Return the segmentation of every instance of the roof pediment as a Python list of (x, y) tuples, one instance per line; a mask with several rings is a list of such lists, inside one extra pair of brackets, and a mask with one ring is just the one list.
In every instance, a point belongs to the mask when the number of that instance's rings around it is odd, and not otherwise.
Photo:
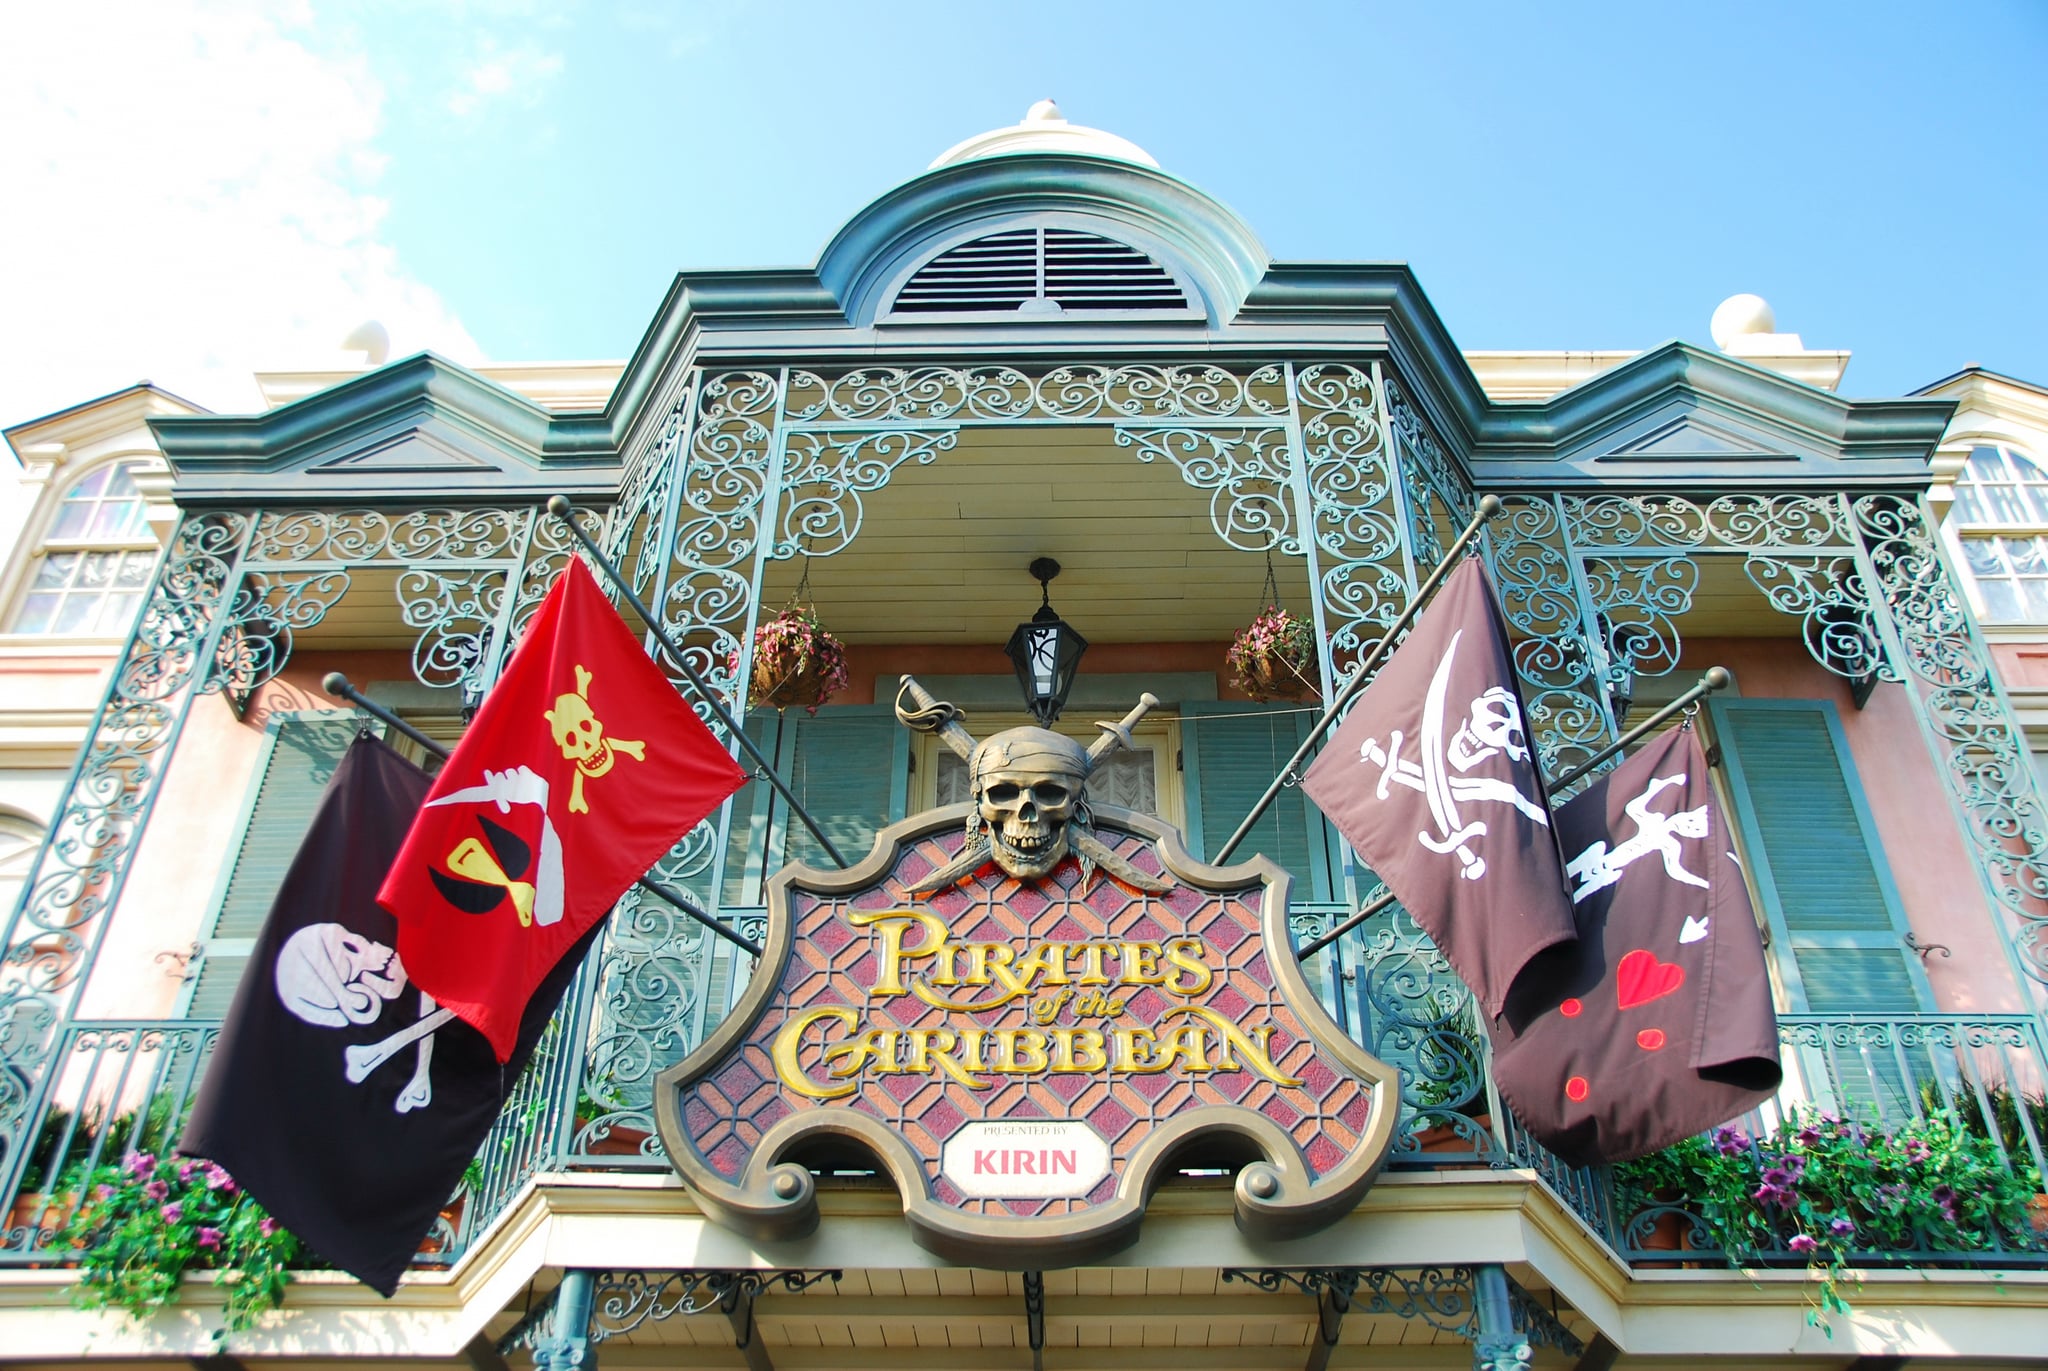
[(609, 492), (616, 487), (620, 466), (607, 430), (597, 416), (558, 418), (511, 391), (433, 354), (422, 353), (262, 414), (239, 416), (192, 415), (152, 419), (151, 427), (174, 472), (173, 496), (181, 505), (260, 504), (273, 501), (466, 501)]

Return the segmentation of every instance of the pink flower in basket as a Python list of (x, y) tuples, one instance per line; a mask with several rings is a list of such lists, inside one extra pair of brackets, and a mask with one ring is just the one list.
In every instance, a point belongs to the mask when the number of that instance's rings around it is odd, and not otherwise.
[[(811, 606), (791, 606), (756, 628), (748, 697), (749, 707), (769, 706), (780, 709), (803, 707), (812, 713), (851, 683), (843, 644), (820, 624)], [(729, 664), (736, 672), (737, 660)]]
[(1236, 687), (1258, 700), (1296, 699), (1319, 692), (1317, 646), (1312, 625), (1277, 606), (1268, 606), (1234, 638), (1226, 657)]

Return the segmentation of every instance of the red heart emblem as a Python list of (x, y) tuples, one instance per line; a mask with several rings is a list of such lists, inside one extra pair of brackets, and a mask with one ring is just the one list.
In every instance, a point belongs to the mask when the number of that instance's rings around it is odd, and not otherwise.
[(1655, 1000), (1676, 991), (1684, 981), (1684, 969), (1676, 964), (1659, 962), (1651, 951), (1638, 949), (1623, 955), (1617, 967), (1618, 1008), (1624, 1011)]

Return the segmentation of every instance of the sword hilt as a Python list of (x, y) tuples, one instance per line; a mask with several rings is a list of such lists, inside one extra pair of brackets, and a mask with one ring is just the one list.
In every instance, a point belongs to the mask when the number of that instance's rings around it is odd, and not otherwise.
[(1094, 769), (1120, 748), (1136, 750), (1131, 731), (1150, 711), (1162, 703), (1148, 691), (1141, 695), (1138, 704), (1118, 723), (1097, 722), (1096, 726), (1103, 734), (1088, 748), (1088, 760), (1090, 771)]
[[(896, 716), (901, 724), (915, 731), (935, 734), (965, 762), (971, 763), (977, 741), (961, 722), (965, 712), (952, 703), (938, 700), (910, 675), (902, 676), (895, 704)], [(904, 698), (907, 694), (916, 709), (905, 709)]]

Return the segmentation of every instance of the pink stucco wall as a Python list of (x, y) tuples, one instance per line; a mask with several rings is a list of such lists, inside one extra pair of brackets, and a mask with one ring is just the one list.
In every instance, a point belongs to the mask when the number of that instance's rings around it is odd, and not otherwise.
[(1847, 683), (1818, 665), (1793, 639), (1697, 639), (1686, 644), (1680, 670), (1688, 675), (1718, 663), (1734, 671), (1743, 698), (1823, 699), (1834, 701), (1909, 923), (1919, 941), (1947, 945), (1954, 955), (1922, 957), (1939, 1010), (1957, 1012), (2011, 1012), (2025, 1010), (1969, 845), (1902, 684), (1879, 684), (1865, 709), (1856, 710)]
[(144, 1018), (167, 1016), (175, 1007), (185, 970), (182, 959), (205, 927), (262, 746), (267, 721), (274, 713), (338, 707), (317, 685), (323, 674), (339, 668), (360, 684), (411, 677), (404, 653), (324, 654), (300, 653), (278, 678), (260, 688), (240, 720), (220, 695), (195, 700), (168, 769), (79, 1009), (83, 1017)]

